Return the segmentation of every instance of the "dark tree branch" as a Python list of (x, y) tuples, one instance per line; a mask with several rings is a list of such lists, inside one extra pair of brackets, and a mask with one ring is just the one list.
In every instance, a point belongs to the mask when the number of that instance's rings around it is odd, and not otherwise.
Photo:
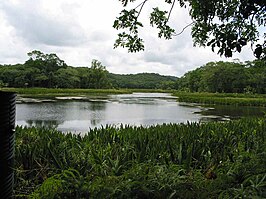
[(168, 22), (172, 11), (175, 4), (175, 0), (173, 2), (170, 10), (169, 13), (167, 20)]
[(136, 7), (134, 8), (136, 9), (140, 6), (141, 6), (140, 10), (139, 10), (137, 18), (138, 18), (145, 4), (148, 0), (146, 0), (144, 1)]
[(178, 33), (173, 34), (172, 36), (178, 36), (182, 34), (188, 27), (193, 25), (195, 22), (194, 21), (192, 22), (183, 28), (182, 31), (181, 31)]

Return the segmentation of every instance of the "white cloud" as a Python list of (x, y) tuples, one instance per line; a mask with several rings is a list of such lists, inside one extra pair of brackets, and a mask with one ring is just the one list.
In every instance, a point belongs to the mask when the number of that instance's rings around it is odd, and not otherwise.
[[(47, 53), (55, 53), (69, 65), (74, 66), (90, 66), (92, 59), (97, 59), (103, 63), (110, 72), (126, 74), (128, 73), (151, 72), (167, 75), (181, 76), (187, 71), (195, 68), (213, 60), (226, 60), (213, 53), (210, 49), (198, 48), (193, 47), (192, 41), (189, 28), (184, 31), (180, 36), (175, 37), (171, 40), (167, 41), (157, 38), (157, 29), (149, 27), (148, 14), (151, 9), (147, 7), (144, 8), (140, 18), (144, 20), (145, 29), (140, 31), (141, 36), (145, 42), (145, 51), (140, 52), (133, 54), (129, 54), (126, 49), (113, 49), (113, 44), (116, 38), (117, 31), (112, 28), (113, 22), (123, 8), (118, 0), (98, 1), (100, 0), (33, 0), (6, 0), (0, 2), (0, 64), (5, 64), (24, 63), (27, 59), (27, 52), (37, 49)], [(186, 10), (177, 7), (173, 10), (170, 23), (176, 28), (177, 32), (181, 31), (191, 21)], [(254, 59), (249, 50), (244, 50), (243, 53), (234, 57), (243, 60)], [(148, 2), (156, 6), (156, 3), (164, 3), (158, 0)], [(132, 6), (132, 8), (140, 3), (136, 1)], [(164, 7), (169, 10), (169, 5)]]
[(14, 3), (8, 1), (3, 3), (3, 7), (7, 21), (14, 27), (16, 34), (30, 44), (41, 44), (53, 46), (65, 46), (78, 45), (84, 41), (83, 33), (81, 27), (73, 20), (66, 14), (65, 16), (59, 13), (64, 11), (62, 9), (58, 9), (58, 13), (56, 14), (49, 10), (47, 10), (35, 1), (26, 0), (22, 2), (14, 4)]

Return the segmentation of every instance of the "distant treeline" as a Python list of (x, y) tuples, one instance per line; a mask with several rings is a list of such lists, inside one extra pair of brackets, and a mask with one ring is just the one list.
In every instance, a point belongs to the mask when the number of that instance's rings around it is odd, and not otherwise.
[(176, 81), (179, 78), (172, 76), (163, 76), (158, 74), (152, 73), (144, 73), (134, 74), (124, 75), (108, 73), (108, 77), (113, 87), (118, 88), (142, 89), (174, 89)]
[(33, 51), (28, 53), (29, 59), (24, 64), (8, 65), (0, 65), (0, 87), (33, 87), (56, 88), (83, 88), (94, 89), (115, 88), (119, 88), (164, 89), (172, 88), (177, 78), (178, 77), (164, 76), (153, 73), (146, 73), (134, 75), (118, 75), (109, 73), (99, 60), (93, 60), (90, 67), (75, 67), (69, 66), (55, 54), (45, 54), (39, 51)]
[(211, 62), (201, 67), (187, 73), (182, 77), (178, 79), (175, 85), (177, 90), (183, 90), (193, 92), (200, 92), (239, 93), (257, 93), (266, 94), (266, 65), (265, 61), (261, 60), (254, 60), (256, 61), (242, 63), (226, 62)]
[(193, 92), (200, 92), (251, 93), (266, 93), (266, 66), (265, 61), (257, 60), (250, 62), (241, 63), (229, 62), (211, 62), (201, 67), (187, 73), (180, 78), (172, 76), (164, 76), (153, 73), (146, 73), (123, 75), (109, 73), (99, 60), (93, 60), (90, 67), (75, 67), (69, 66), (55, 54), (45, 54), (37, 50), (28, 53), (29, 58), (24, 64), (8, 65), (0, 65), (0, 87), (33, 87), (56, 88), (78, 88), (93, 89), (118, 88), (157, 89), (172, 89)]

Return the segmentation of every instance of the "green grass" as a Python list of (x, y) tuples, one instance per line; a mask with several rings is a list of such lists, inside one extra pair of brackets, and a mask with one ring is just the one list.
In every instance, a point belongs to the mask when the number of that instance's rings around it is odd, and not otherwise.
[(82, 95), (91, 96), (95, 95), (96, 96), (104, 95), (117, 94), (129, 94), (135, 92), (144, 92), (148, 93), (157, 92), (162, 92), (166, 93), (171, 91), (156, 89), (68, 89), (40, 88), (1, 88), (0, 90), (2, 91), (6, 91), (15, 92), (22, 96), (26, 97), (43, 98), (51, 98), (61, 96), (78, 96)]
[(260, 94), (247, 94), (227, 93), (196, 93), (178, 92), (174, 92), (173, 95), (178, 97), (178, 101), (183, 102), (195, 103), (206, 104), (211, 104), (228, 105), (249, 106), (261, 106), (266, 107), (266, 95)]
[(0, 90), (5, 91), (17, 92), (18, 96), (25, 97), (40, 99), (53, 99), (57, 97), (74, 96), (81, 96), (100, 97), (107, 97), (108, 95), (115, 94), (128, 94), (132, 93), (132, 92), (128, 90), (110, 89), (61, 89), (41, 88), (5, 88)]
[(266, 198), (266, 123), (265, 118), (257, 118), (255, 119), (244, 119), (222, 123), (212, 122), (204, 124), (195, 123), (159, 125), (147, 128), (139, 127), (122, 126), (118, 128), (107, 126), (105, 128), (93, 129), (84, 136), (62, 133), (52, 129), (36, 128), (27, 128), (17, 127), (16, 132), (15, 177), (15, 198), (23, 197), (34, 198), (172, 198), (239, 198), (243, 197), (250, 198)]

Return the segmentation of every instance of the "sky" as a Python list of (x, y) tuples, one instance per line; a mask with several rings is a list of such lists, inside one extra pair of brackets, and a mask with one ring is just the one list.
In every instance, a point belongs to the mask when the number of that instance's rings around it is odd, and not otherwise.
[[(143, 9), (140, 18), (144, 24), (144, 29), (140, 30), (140, 36), (145, 40), (145, 51), (141, 51), (137, 53), (128, 53), (127, 49), (119, 48), (114, 49), (113, 46), (119, 32), (112, 27), (114, 21), (123, 8), (120, 1), (116, 0), (6, 0), (0, 0), (0, 64), (9, 64), (24, 63), (28, 58), (27, 53), (35, 50), (39, 50), (46, 54), (55, 53), (68, 65), (77, 67), (82, 66), (90, 67), (93, 59), (100, 61), (110, 73), (125, 74), (133, 74), (145, 72), (154, 73), (158, 73), (162, 75), (170, 75), (179, 77), (183, 75), (187, 72), (203, 65), (211, 61), (231, 61), (237, 59), (241, 61), (253, 60), (254, 56), (252, 55), (250, 47), (245, 47), (240, 54), (235, 54), (232, 58), (228, 59), (219, 56), (209, 48), (195, 47), (194, 48), (189, 27), (181, 35), (174, 37), (171, 41), (157, 38), (158, 30), (149, 26), (149, 13), (152, 7), (162, 6), (163, 9), (170, 10), (170, 6), (159, 0), (150, 1)], [(178, 33), (187, 25), (192, 22), (188, 14), (188, 9), (180, 8), (175, 5), (170, 20), (171, 25)], [(128, 6), (134, 8), (142, 1), (138, 0), (134, 3)]]

